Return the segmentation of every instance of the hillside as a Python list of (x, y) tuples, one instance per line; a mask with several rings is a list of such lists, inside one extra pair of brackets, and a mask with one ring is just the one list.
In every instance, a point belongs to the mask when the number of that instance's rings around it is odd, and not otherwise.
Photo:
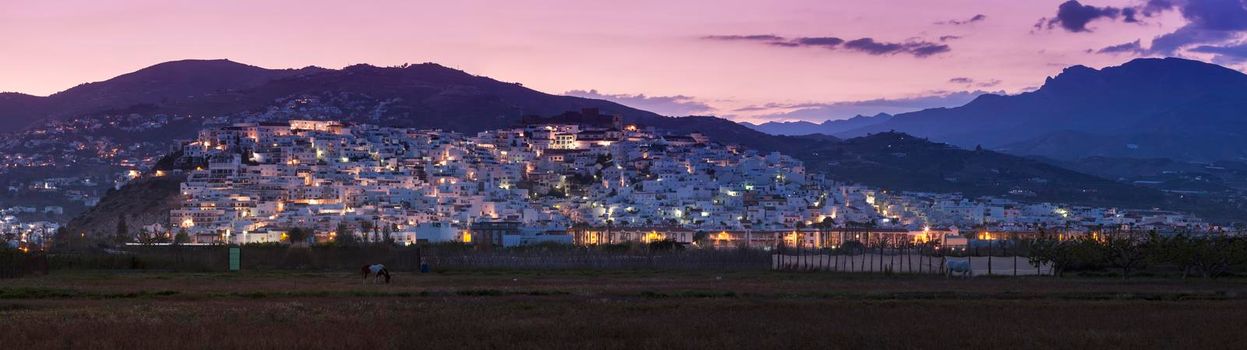
[(16, 130), (25, 128), (29, 126), (37, 120), (41, 114), (43, 109), (47, 106), (45, 98), (29, 95), (17, 93), (0, 93), (0, 134), (5, 130)]
[(807, 162), (807, 167), (814, 171), (824, 172), (833, 178), (894, 190), (941, 192), (958, 192), (972, 196), (989, 195), (1009, 197), (1026, 201), (1052, 201), (1091, 205), (1107, 205), (1133, 207), (1146, 207), (1159, 205), (1166, 199), (1162, 192), (1123, 184), (1110, 180), (1062, 168), (1038, 161), (986, 150), (966, 150), (945, 144), (932, 142), (902, 133), (890, 132), (845, 140), (837, 143), (829, 143), (794, 154), (798, 158), (816, 160)]
[(66, 227), (70, 232), (84, 234), (95, 237), (107, 237), (115, 234), (118, 220), (124, 217), (130, 230), (136, 233), (143, 225), (160, 224), (165, 227), (169, 227), (169, 212), (179, 207), (179, 185), (185, 179), (180, 176), (171, 175), (164, 177), (150, 177), (126, 185), (117, 190), (110, 190), (97, 205), (69, 221)]
[(970, 148), (980, 145), (1018, 155), (1036, 155), (1062, 159), (1074, 159), (1091, 156), (1143, 158), (1170, 158), (1186, 161), (1247, 160), (1247, 116), (1241, 112), (1247, 109), (1247, 75), (1221, 66), (1189, 60), (1167, 58), (1163, 59), (1136, 59), (1120, 66), (1098, 70), (1082, 66), (1069, 67), (1055, 77), (1048, 78), (1042, 87), (1035, 91), (1012, 96), (984, 95), (961, 107), (932, 109), (898, 115), (885, 122), (842, 132), (838, 136), (855, 136), (894, 130)]
[[(337, 70), (314, 67), (276, 70), (251, 66), (226, 60), (186, 60), (163, 63), (101, 82), (84, 84), (44, 98), (15, 94), (14, 100), (39, 102), (44, 108), (15, 108), (3, 118), (23, 122), (70, 117), (81, 118), (104, 115), (136, 113), (144, 115), (167, 114), (240, 116), (271, 113), (285, 103), (302, 104), (313, 99), (322, 110), (297, 116), (303, 118), (329, 118), (391, 126), (441, 129), (465, 132), (474, 132), (511, 126), (524, 115), (550, 115), (586, 108), (596, 108), (605, 113), (619, 115), (631, 122), (657, 126), (676, 132), (703, 132), (714, 138), (766, 150), (782, 150), (791, 145), (785, 139), (755, 131), (729, 121), (712, 117), (670, 118), (607, 101), (547, 94), (524, 87), (520, 84), (504, 82), (431, 63), (390, 67), (379, 67), (361, 64)], [(168, 137), (189, 137), (184, 131)]]

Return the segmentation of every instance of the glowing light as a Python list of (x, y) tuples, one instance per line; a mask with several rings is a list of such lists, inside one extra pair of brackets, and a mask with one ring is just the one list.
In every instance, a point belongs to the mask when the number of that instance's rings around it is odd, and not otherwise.
[(652, 231), (643, 236), (643, 241), (646, 243), (661, 241), (665, 239), (665, 235), (656, 231)]

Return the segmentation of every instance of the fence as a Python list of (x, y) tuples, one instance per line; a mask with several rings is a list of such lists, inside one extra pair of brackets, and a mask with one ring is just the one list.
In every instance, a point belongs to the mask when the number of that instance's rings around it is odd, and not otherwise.
[[(633, 249), (612, 250), (582, 247), (562, 247), (551, 249), (502, 249), (490, 251), (480, 251), (464, 246), (438, 246), (406, 247), (384, 246), (336, 247), (332, 246), (294, 247), (273, 245), (273, 246), (241, 246), (241, 269), (245, 271), (280, 270), (326, 270), (353, 271), (366, 264), (381, 263), (396, 271), (416, 271), (423, 262), (432, 270), (483, 269), (647, 269), (697, 270), (702, 269), (735, 270), (768, 270), (769, 252), (751, 250), (667, 250)], [(124, 250), (83, 254), (63, 254), (52, 256), (52, 269), (149, 269), (187, 271), (226, 271), (230, 262), (226, 246), (131, 246)]]
[(47, 274), (49, 267), (47, 256), (43, 254), (24, 253), (14, 250), (0, 249), (0, 279), (16, 278), (33, 275)]
[(758, 251), (720, 251), (708, 250), (649, 253), (605, 253), (588, 249), (562, 252), (552, 254), (548, 252), (528, 253), (444, 254), (429, 256), (427, 260), (433, 267), (462, 269), (485, 268), (552, 269), (667, 269), (690, 270), (766, 270), (769, 253)]
[(940, 256), (924, 254), (880, 254), (876, 253), (854, 254), (790, 254), (776, 254), (772, 256), (772, 268), (781, 271), (816, 271), (925, 274), (962, 274), (970, 276), (994, 275), (999, 276), (1019, 276), (1052, 275), (1051, 264), (1032, 265), (1026, 256)]

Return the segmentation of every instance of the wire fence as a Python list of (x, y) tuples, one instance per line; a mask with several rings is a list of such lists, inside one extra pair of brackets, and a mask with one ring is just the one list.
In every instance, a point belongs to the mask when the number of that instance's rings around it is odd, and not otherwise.
[(48, 273), (49, 265), (47, 256), (43, 254), (31, 254), (22, 252), (15, 250), (0, 250), (0, 279), (5, 279), (16, 278), (34, 275), (44, 275)]
[[(768, 251), (736, 249), (728, 250), (692, 249), (659, 250), (639, 248), (611, 249), (566, 246), (549, 249), (509, 249), (479, 250), (463, 246), (394, 246), (382, 245), (349, 247), (329, 246), (296, 247), (272, 245), (271, 246), (240, 246), (240, 268), (245, 271), (288, 270), (324, 270), (355, 271), (364, 265), (380, 263), (395, 271), (417, 271), (423, 269), (431, 271), (484, 269), (521, 269), (544, 270), (593, 269), (731, 270), (769, 270), (771, 256)], [(114, 269), (190, 271), (228, 271), (229, 255), (227, 246), (131, 246), (124, 249), (78, 253), (47, 255), (47, 265), (54, 270), (95, 269)]]
[(776, 254), (772, 256), (772, 269), (780, 271), (813, 271), (914, 274), (945, 274), (969, 276), (1022, 276), (1051, 275), (1053, 271), (1049, 263), (1032, 264), (1028, 257), (1014, 255), (1010, 256), (946, 256), (908, 253), (904, 254), (871, 253), (855, 254), (837, 254), (803, 253), (801, 254)]

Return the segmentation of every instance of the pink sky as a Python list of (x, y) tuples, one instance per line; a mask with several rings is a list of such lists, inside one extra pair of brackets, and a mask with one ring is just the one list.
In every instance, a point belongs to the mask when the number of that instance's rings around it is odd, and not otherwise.
[[(1107, 19), (1089, 22), (1087, 33), (1034, 27), (1039, 19), (1053, 17), (1062, 1), (947, 0), (665, 1), (334, 1), (4, 0), (0, 10), (0, 90), (45, 95), (88, 81), (98, 81), (164, 61), (192, 58), (223, 58), (269, 68), (316, 66), (336, 68), (356, 63), (383, 65), (434, 62), (552, 93), (594, 89), (605, 95), (683, 96), (680, 101), (709, 107), (698, 113), (728, 116), (738, 120), (762, 121), (768, 115), (796, 109), (793, 105), (815, 105), (851, 101), (906, 98), (975, 90), (1017, 92), (1043, 84), (1043, 79), (1074, 63), (1097, 67), (1120, 64), (1137, 55), (1087, 52), (1141, 39), (1146, 47), (1152, 37), (1175, 31), (1187, 22), (1177, 11), (1158, 13), (1137, 24)], [(764, 35), (782, 36), (786, 40), (803, 37), (871, 38), (878, 42), (947, 44), (949, 51), (918, 58), (912, 54), (873, 55), (852, 50), (781, 46), (759, 42), (702, 39), (712, 35)], [(1127, 7), (1139, 5), (1143, 0), (1085, 1), (1085, 5)], [(962, 25), (936, 23), (967, 20), (980, 13), (985, 19)], [(940, 42), (940, 36), (960, 36)]]

